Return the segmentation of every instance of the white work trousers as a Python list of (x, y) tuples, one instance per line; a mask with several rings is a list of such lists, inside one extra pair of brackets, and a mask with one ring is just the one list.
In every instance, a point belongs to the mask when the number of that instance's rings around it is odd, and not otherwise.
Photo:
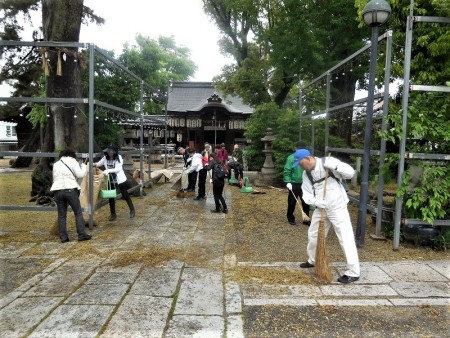
[[(345, 271), (345, 275), (353, 277), (360, 277), (360, 268), (358, 255), (352, 226), (349, 213), (346, 204), (343, 207), (331, 210), (325, 209), (325, 232), (327, 235), (330, 228), (330, 223), (332, 224), (347, 261), (347, 270)], [(308, 240), (307, 251), (309, 263), (314, 264), (315, 260), (318, 232), (321, 215), (321, 208), (316, 208), (312, 216), (311, 223), (308, 232)]]

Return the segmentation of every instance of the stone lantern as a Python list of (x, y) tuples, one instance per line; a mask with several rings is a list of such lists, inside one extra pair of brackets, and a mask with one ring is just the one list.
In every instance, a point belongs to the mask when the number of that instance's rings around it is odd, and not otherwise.
[(265, 161), (261, 170), (261, 179), (265, 184), (272, 185), (276, 182), (277, 174), (275, 167), (274, 168), (273, 155), (274, 151), (273, 146), (273, 142), (275, 139), (272, 128), (267, 128), (265, 137), (261, 138), (261, 140), (264, 144), (264, 149), (262, 152), (266, 155)]

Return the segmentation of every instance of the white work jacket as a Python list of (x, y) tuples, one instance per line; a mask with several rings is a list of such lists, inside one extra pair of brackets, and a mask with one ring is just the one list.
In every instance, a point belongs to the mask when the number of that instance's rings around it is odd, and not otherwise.
[[(327, 209), (333, 210), (331, 209), (339, 208), (348, 203), (349, 201), (347, 194), (343, 185), (334, 178), (328, 175), (327, 181), (325, 202), (327, 202)], [(306, 171), (303, 172), (302, 191), (302, 198), (308, 205), (315, 205), (316, 198), (323, 199), (325, 181), (324, 180), (313, 185), (308, 177)], [(354, 176), (355, 170), (349, 165), (337, 159), (334, 159), (338, 162), (337, 169), (332, 171), (334, 175), (337, 179), (349, 179)], [(323, 166), (321, 158), (315, 157), (316, 161), (316, 166), (310, 171), (314, 181), (318, 181), (326, 176), (326, 170)]]
[(53, 191), (67, 189), (72, 189), (74, 188), (81, 189), (77, 181), (85, 176), (87, 171), (86, 168), (86, 164), (82, 163), (81, 166), (76, 159), (72, 157), (68, 156), (64, 156), (54, 163), (53, 168), (53, 183), (50, 190)]

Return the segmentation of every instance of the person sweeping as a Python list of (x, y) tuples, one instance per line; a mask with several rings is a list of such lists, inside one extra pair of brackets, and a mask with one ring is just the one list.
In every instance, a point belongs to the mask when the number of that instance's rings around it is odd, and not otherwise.
[[(308, 241), (307, 250), (308, 260), (300, 265), (301, 268), (310, 268), (314, 267), (318, 235), (318, 231), (322, 210), (324, 208), (325, 234), (327, 234), (332, 224), (341, 247), (345, 255), (347, 263), (346, 272), (336, 280), (342, 283), (351, 283), (357, 281), (360, 277), (360, 264), (350, 217), (347, 206), (349, 200), (346, 192), (341, 180), (352, 178), (355, 172), (351, 166), (333, 157), (328, 157), (323, 159), (312, 156), (307, 149), (298, 149), (294, 154), (295, 161), (293, 167), (300, 165), (304, 170), (302, 187), (303, 199), (307, 204), (317, 206), (312, 216), (311, 224), (308, 230)], [(322, 198), (325, 184), (325, 179), (328, 175), (326, 190), (327, 191), (325, 199)], [(311, 172), (308, 178), (307, 171)]]
[[(303, 216), (301, 221), (306, 225), (310, 225), (310, 220), (309, 216), (310, 206), (304, 202), (301, 198), (302, 194), (301, 186), (303, 177), (303, 169), (297, 165), (293, 167), (294, 161), (295, 163), (294, 153), (293, 153), (287, 157), (284, 168), (283, 173), (283, 179), (289, 191), (287, 205), (287, 211), (286, 215), (289, 224), (296, 225), (296, 221), (294, 212), (297, 204), (298, 204)], [(298, 142), (295, 146), (295, 150), (301, 149), (303, 142)], [(300, 206), (299, 198), (302, 201)]]

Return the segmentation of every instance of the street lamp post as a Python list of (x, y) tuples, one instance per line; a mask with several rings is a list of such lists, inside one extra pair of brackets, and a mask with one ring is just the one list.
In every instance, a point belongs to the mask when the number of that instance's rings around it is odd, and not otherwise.
[(364, 246), (365, 233), (366, 227), (367, 208), (368, 196), (368, 186), (370, 155), (372, 135), (373, 102), (374, 98), (375, 76), (377, 60), (378, 28), (388, 20), (391, 12), (391, 7), (385, 0), (371, 0), (364, 8), (362, 12), (364, 22), (372, 28), (371, 43), (370, 62), (367, 105), (366, 112), (366, 119), (364, 143), (363, 165), (362, 170), (360, 196), (356, 236), (356, 240), (358, 247)]
[(217, 122), (216, 118), (217, 118), (216, 114), (216, 110), (215, 109), (213, 118), (214, 122), (214, 146), (216, 149), (217, 145)]

